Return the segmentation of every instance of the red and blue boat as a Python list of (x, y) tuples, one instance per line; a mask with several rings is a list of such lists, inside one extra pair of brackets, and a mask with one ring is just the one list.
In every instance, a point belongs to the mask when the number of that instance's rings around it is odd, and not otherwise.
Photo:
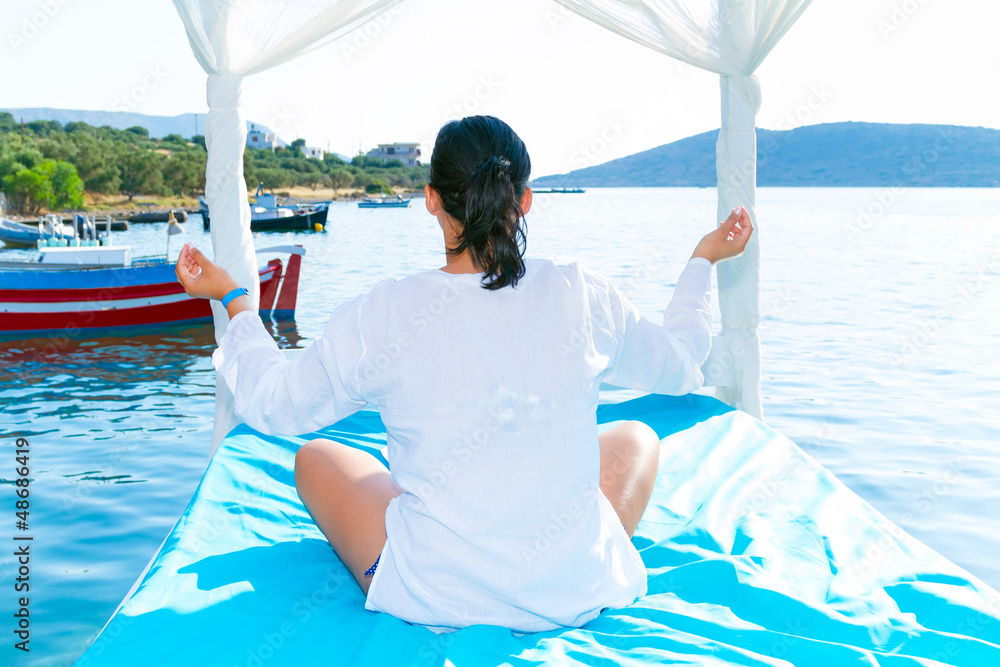
[[(40, 261), (0, 261), (0, 336), (7, 339), (57, 335), (74, 337), (96, 335), (106, 330), (208, 321), (212, 316), (209, 300), (190, 298), (176, 279), (173, 263), (163, 257), (129, 259), (126, 247), (104, 247), (88, 248), (43, 248)], [(302, 259), (306, 249), (296, 245), (271, 247), (257, 252), (288, 253), (287, 264), (275, 257), (259, 268), (261, 315), (287, 319), (294, 315)], [(91, 255), (91, 265), (77, 264), (81, 253)]]

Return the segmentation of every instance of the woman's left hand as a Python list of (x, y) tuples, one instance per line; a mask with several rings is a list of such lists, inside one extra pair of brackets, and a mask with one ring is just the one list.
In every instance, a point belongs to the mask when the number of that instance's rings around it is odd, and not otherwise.
[(198, 249), (188, 242), (181, 250), (175, 269), (176, 276), (188, 295), (198, 298), (220, 299), (239, 286), (228, 272), (211, 261)]
[(748, 211), (741, 206), (736, 208), (726, 220), (720, 223), (717, 229), (705, 235), (698, 244), (691, 257), (702, 257), (714, 264), (723, 260), (739, 256), (744, 250), (753, 232), (753, 225)]

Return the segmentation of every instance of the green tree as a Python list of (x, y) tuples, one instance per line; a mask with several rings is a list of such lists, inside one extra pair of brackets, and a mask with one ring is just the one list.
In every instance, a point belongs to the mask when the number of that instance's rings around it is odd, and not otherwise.
[[(288, 172), (279, 168), (264, 168), (255, 170), (255, 175), (259, 183), (263, 183), (264, 189), (269, 190), (273, 190), (277, 188), (283, 188), (292, 186), (294, 182)], [(256, 189), (256, 183), (253, 188)]]
[(8, 175), (12, 175), (25, 166), (16, 159), (14, 148), (5, 142), (0, 145), (0, 179)]
[(158, 193), (162, 191), (163, 181), (160, 167), (163, 160), (163, 156), (152, 151), (132, 145), (127, 145), (119, 150), (119, 166), (121, 173), (121, 191), (128, 195), (130, 202), (137, 193)]
[(49, 182), (52, 195), (49, 207), (56, 210), (62, 210), (68, 208), (79, 208), (83, 206), (84, 183), (78, 176), (76, 168), (68, 162), (51, 160), (46, 160), (39, 164), (36, 170), (46, 178)]
[(352, 186), (358, 188), (365, 188), (373, 182), (373, 177), (368, 173), (363, 170), (359, 169), (354, 174)]
[(324, 156), (322, 161), (326, 168), (331, 170), (348, 164), (334, 153), (326, 153)]
[(205, 171), (207, 159), (206, 151), (196, 147), (191, 147), (186, 150), (173, 153), (163, 164), (162, 171), (164, 185), (174, 193), (180, 195), (187, 193), (192, 195), (197, 192), (204, 191), (205, 183)]
[(373, 180), (365, 186), (365, 191), (370, 194), (381, 193), (388, 195), (394, 194), (393, 189), (388, 184), (383, 181), (377, 180)]
[(328, 173), (332, 183), (332, 187), (338, 190), (348, 188), (353, 183), (354, 177), (349, 170), (342, 169), (336, 169)]
[(71, 134), (77, 132), (84, 132), (92, 135), (96, 132), (96, 128), (84, 122), (80, 121), (81, 122), (67, 122), (64, 127), (65, 134)]
[(132, 126), (134, 127), (127, 128), (124, 132), (140, 136), (149, 139), (149, 132), (147, 128), (140, 126)]
[(25, 123), (26, 132), (30, 132), (33, 136), (44, 137), (56, 132), (61, 132), (63, 128), (62, 124), (57, 121), (45, 120), (38, 120)]
[(5, 175), (0, 182), (0, 186), (16, 211), (23, 213), (37, 213), (43, 208), (58, 210), (69, 208), (80, 208), (83, 204), (83, 184), (72, 164), (62, 161), (43, 159), (33, 169), (22, 165), (13, 173)]
[(32, 144), (26, 142), (25, 144), (13, 146), (13, 160), (24, 167), (32, 168), (41, 162), (46, 156)]
[(121, 168), (119, 164), (119, 154), (116, 150), (116, 144), (110, 140), (96, 138), (91, 132), (79, 131), (67, 135), (74, 150), (63, 158), (73, 163), (77, 168), (78, 174), (83, 181), (87, 190), (107, 194), (113, 194), (121, 191)]
[(298, 180), (298, 184), (310, 187), (310, 189), (315, 190), (326, 178), (328, 181), (328, 177), (320, 171), (311, 171), (309, 172), (301, 173)]
[(17, 127), (17, 124), (12, 114), (8, 112), (0, 112), (0, 134), (4, 134), (14, 132)]
[(37, 213), (44, 207), (48, 206), (53, 200), (51, 184), (47, 177), (35, 170), (21, 166), (15, 173), (4, 176), (2, 180), (3, 190), (14, 210), (20, 213)]

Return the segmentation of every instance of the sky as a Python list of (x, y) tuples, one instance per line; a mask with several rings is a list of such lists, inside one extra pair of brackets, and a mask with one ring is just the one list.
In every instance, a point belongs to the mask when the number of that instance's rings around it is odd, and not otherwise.
[[(675, 61), (568, 12), (551, 0), (408, 0), (368, 25), (302, 57), (248, 78), (243, 87), (246, 118), (275, 128), (286, 142), (302, 136), (310, 144), (351, 156), (378, 143), (420, 141), (429, 152), (438, 128), (452, 117), (486, 112), (506, 120), (525, 141), (533, 162), (533, 177), (558, 173), (618, 158), (719, 127), (719, 76)], [(1000, 37), (1000, 4), (994, 0), (816, 0), (757, 71), (764, 96), (757, 127), (776, 129), (839, 121), (951, 124), (1000, 128)], [(192, 54), (180, 20), (169, 0), (4, 0), (0, 9), (0, 108), (43, 107), (129, 111), (165, 116), (206, 111), (204, 74)]]

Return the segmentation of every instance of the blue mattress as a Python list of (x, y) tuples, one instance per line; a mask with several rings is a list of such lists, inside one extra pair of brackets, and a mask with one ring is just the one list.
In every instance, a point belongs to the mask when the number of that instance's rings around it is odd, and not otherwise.
[[(609, 609), (584, 627), (521, 636), (501, 627), (477, 626), (442, 635), (363, 608), (364, 597), (313, 522), (293, 489), (293, 454), (308, 438), (268, 437), (243, 426), (234, 430), (216, 452), (191, 502), (140, 579), (78, 665), (422, 665), (621, 665), (674, 664), (707, 665), (1000, 665), (1000, 595), (888, 521), (786, 438), (754, 419), (705, 396), (680, 397), (651, 396), (599, 407), (598, 416), (604, 428), (626, 418), (645, 421), (661, 435), (663, 452), (655, 494), (634, 538), (648, 571), (648, 594), (626, 608)], [(377, 413), (361, 412), (317, 434), (380, 455), (386, 436)]]

